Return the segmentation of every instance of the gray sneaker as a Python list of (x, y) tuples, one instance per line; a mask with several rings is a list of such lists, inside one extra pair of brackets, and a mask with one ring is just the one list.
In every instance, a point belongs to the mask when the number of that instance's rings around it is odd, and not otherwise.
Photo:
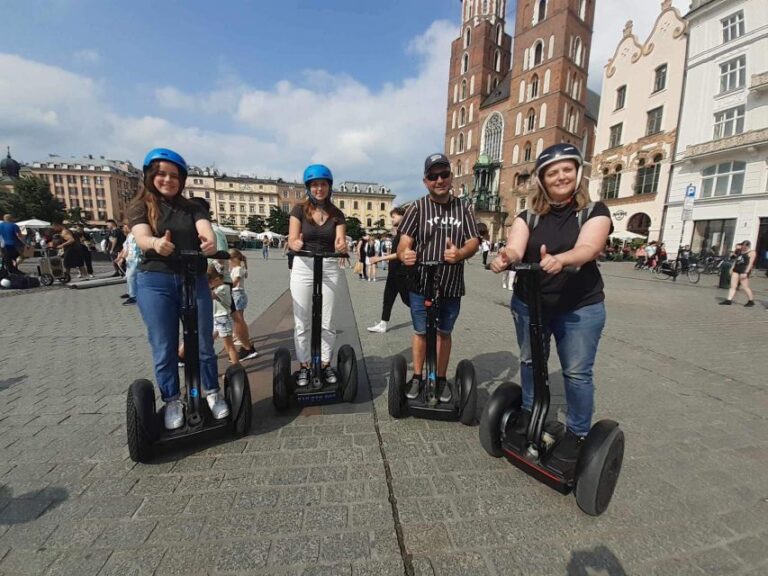
[(174, 430), (183, 426), (184, 422), (184, 406), (181, 400), (174, 400), (166, 403), (164, 413), (164, 425), (167, 430)]
[(230, 412), (229, 407), (220, 391), (208, 393), (206, 399), (214, 419), (218, 420), (227, 417)]
[(409, 388), (405, 395), (409, 399), (416, 399), (419, 395), (421, 387), (422, 381), (419, 377), (414, 376), (410, 382)]
[(335, 370), (329, 365), (323, 368), (323, 379), (326, 383), (331, 384), (336, 384), (338, 380)]
[(451, 401), (452, 397), (452, 392), (450, 383), (446, 380), (442, 380), (442, 389), (440, 393), (439, 400), (442, 403), (447, 403)]
[(297, 378), (296, 385), (300, 388), (306, 387), (309, 383), (311, 375), (309, 367), (302, 367), (299, 371)]

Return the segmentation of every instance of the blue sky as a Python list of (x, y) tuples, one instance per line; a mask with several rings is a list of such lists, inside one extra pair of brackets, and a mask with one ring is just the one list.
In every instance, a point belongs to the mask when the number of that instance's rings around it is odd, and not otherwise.
[[(224, 1), (109, 2), (90, 0), (6, 0), (0, 54), (0, 146), (10, 145), (16, 158), (28, 162), (54, 153), (69, 157), (89, 153), (139, 162), (145, 150), (160, 145), (175, 147), (194, 165), (215, 165), (229, 172), (295, 178), (308, 162), (328, 162), (339, 179), (379, 181), (409, 199), (422, 192), (419, 166), (425, 155), (442, 147), (450, 42), (458, 36), (459, 0), (340, 0)], [(638, 10), (632, 0), (599, 0), (592, 54), (590, 86), (599, 87), (599, 73), (618, 42), (626, 15)], [(643, 3), (645, 12), (635, 15), (635, 30), (645, 35), (658, 12), (658, 3)], [(509, 2), (507, 31), (513, 31), (514, 2)]]

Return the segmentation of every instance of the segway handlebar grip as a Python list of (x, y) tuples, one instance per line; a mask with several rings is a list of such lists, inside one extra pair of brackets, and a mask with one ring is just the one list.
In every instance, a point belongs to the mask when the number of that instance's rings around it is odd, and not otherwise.
[(438, 260), (430, 261), (427, 260), (423, 261), (418, 261), (417, 264), (424, 266), (433, 266), (446, 265), (448, 264), (444, 261)]
[(155, 250), (150, 250), (145, 254), (163, 258), (168, 261), (179, 262), (184, 261), (190, 258), (197, 258), (199, 257), (220, 260), (228, 260), (230, 257), (229, 253), (225, 251), (219, 251), (209, 256), (205, 255), (202, 251), (196, 250), (182, 250), (166, 257), (161, 256)]
[(314, 252), (303, 250), (297, 251), (291, 251), (295, 256), (306, 257), (313, 257), (325, 258), (345, 258), (349, 256), (348, 253), (330, 252)]
[[(535, 263), (520, 262), (511, 264), (507, 268), (508, 270), (518, 272), (537, 272), (542, 270), (540, 263)], [(576, 274), (580, 269), (580, 267), (572, 266), (567, 266), (562, 269), (561, 273), (570, 274)]]

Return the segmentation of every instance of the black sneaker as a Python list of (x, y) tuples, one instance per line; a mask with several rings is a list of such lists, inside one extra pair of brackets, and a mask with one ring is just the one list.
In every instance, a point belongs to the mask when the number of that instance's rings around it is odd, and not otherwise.
[(514, 434), (521, 436), (525, 436), (527, 433), (531, 418), (531, 412), (523, 410), (519, 414), (515, 423), (512, 430)]
[(310, 382), (311, 374), (309, 367), (302, 367), (299, 371), (296, 382), (298, 388), (302, 388), (307, 386)]
[(329, 384), (336, 384), (338, 380), (335, 370), (333, 369), (331, 365), (327, 365), (329, 366), (324, 367), (322, 373), (324, 381)]
[(130, 297), (129, 294), (125, 293), (120, 296), (121, 299), (126, 299)]
[(259, 353), (253, 348), (248, 350), (241, 348), (238, 352), (239, 360), (245, 360), (255, 358)]
[(566, 430), (565, 434), (555, 447), (552, 453), (553, 457), (565, 462), (575, 462), (578, 458), (579, 452), (584, 440), (584, 438), (578, 436), (569, 430)]
[(439, 380), (438, 382), (442, 387), (439, 397), (439, 401), (442, 403), (449, 403), (453, 397), (450, 383), (446, 380)]
[(720, 302), (719, 305), (732, 305), (732, 301), (727, 299)]
[(749, 300), (744, 306), (745, 307), (751, 307), (755, 306), (755, 302), (753, 300)]
[(123, 305), (129, 305), (136, 304), (136, 299), (131, 297), (130, 297), (126, 299), (125, 300), (122, 304)]
[(422, 381), (420, 377), (414, 375), (410, 383), (409, 388), (405, 395), (409, 399), (416, 399), (419, 395), (421, 387)]

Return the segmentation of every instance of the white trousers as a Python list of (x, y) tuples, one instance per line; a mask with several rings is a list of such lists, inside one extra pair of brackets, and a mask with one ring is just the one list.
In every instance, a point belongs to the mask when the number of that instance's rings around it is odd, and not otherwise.
[[(290, 288), (292, 296), (295, 326), (294, 337), (297, 360), (301, 363), (309, 363), (311, 359), (311, 333), (312, 311), (313, 273), (313, 259), (308, 257), (297, 257), (294, 260), (290, 281)], [(330, 362), (336, 338), (336, 331), (333, 319), (334, 306), (338, 291), (341, 274), (337, 259), (324, 259), (323, 264), (323, 270), (322, 291), (323, 299), (321, 329), (321, 362), (326, 363)]]

